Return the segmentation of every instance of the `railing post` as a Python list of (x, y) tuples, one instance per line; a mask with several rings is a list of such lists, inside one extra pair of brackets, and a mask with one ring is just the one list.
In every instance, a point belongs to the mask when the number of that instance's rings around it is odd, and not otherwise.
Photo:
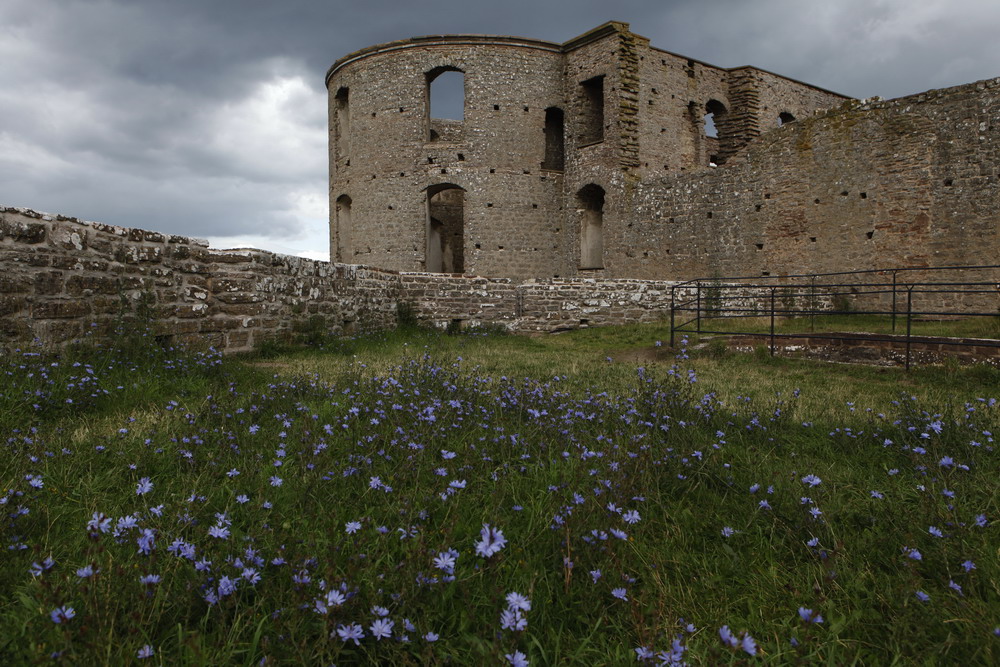
[(676, 285), (671, 285), (671, 292), (670, 315), (670, 344), (671, 350), (674, 346), (675, 338), (675, 312), (676, 308), (675, 299)]
[(911, 337), (912, 315), (912, 295), (913, 285), (907, 285), (907, 306), (906, 329), (906, 345), (905, 370), (909, 372), (911, 359)]
[(696, 331), (699, 335), (701, 331), (701, 284), (699, 280), (696, 284)]
[(815, 294), (815, 284), (816, 276), (812, 276), (810, 279), (810, 295), (809, 299), (810, 319), (810, 332), (815, 333), (815, 328), (814, 324), (815, 316), (815, 311), (817, 310), (817, 306)]
[(776, 288), (772, 287), (771, 289), (770, 302), (770, 355), (773, 357), (775, 353), (775, 302)]
[(896, 329), (897, 292), (897, 271), (893, 269), (892, 274), (892, 313), (891, 317), (892, 327), (892, 332), (895, 333)]

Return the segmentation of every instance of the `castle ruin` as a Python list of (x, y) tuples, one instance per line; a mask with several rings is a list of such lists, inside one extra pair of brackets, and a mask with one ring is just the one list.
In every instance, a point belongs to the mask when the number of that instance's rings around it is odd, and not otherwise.
[[(462, 35), (421, 37), (368, 47), (337, 60), (329, 71), (331, 260), (396, 270), (471, 274), (522, 279), (571, 277), (669, 279), (735, 275), (777, 276), (798, 273), (910, 266), (990, 263), (997, 254), (997, 127), (1000, 117), (995, 80), (891, 101), (859, 101), (753, 67), (720, 68), (655, 48), (624, 23), (610, 22), (563, 44), (521, 38)], [(431, 90), (439, 76), (452, 71), (464, 77), (464, 112), (461, 121), (432, 118)]]

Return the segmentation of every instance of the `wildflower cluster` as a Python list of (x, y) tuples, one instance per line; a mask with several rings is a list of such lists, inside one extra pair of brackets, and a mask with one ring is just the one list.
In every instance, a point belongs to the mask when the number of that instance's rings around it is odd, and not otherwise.
[[(778, 662), (852, 661), (844, 646), (874, 646), (873, 662), (933, 654), (943, 661), (998, 655), (993, 632), (1000, 623), (991, 585), (999, 576), (995, 555), (996, 401), (983, 397), (950, 414), (904, 399), (883, 414), (847, 412), (824, 426), (796, 420), (794, 398), (769, 403), (697, 392), (698, 376), (682, 367), (639, 369), (630, 387), (570, 392), (564, 378), (512, 380), (421, 357), (382, 374), (357, 367), (330, 384), (317, 377), (281, 377), (220, 363), (214, 354), (175, 354), (144, 361), (103, 359), (64, 368), (24, 354), (6, 368), (4, 439), (9, 472), (0, 491), (8, 561), (0, 580), (15, 601), (0, 620), (16, 634), (7, 646), (14, 663), (42, 662), (55, 655), (86, 663), (111, 636), (111, 661), (184, 662), (204, 636), (205, 661), (328, 664), (541, 663), (569, 662), (722, 663), (764, 654)], [(155, 404), (115, 404), (130, 386), (156, 386)], [(75, 428), (76, 404), (100, 410), (109, 427)], [(745, 615), (748, 606), (779, 611), (774, 618)], [(674, 609), (702, 626), (663, 618)], [(149, 633), (128, 632), (139, 617)]]

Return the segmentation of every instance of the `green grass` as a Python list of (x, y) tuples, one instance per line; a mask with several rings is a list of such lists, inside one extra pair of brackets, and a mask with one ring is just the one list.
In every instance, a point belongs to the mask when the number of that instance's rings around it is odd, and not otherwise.
[[(229, 359), (147, 345), (72, 351), (58, 358), (8, 351), (0, 368), (0, 421), (9, 461), (2, 481), (6, 565), (0, 572), (0, 663), (115, 664), (139, 661), (136, 653), (148, 643), (156, 652), (147, 662), (165, 664), (496, 664), (520, 650), (535, 664), (631, 664), (640, 645), (664, 651), (678, 638), (688, 664), (829, 664), (994, 663), (1000, 656), (1000, 554), (996, 551), (998, 409), (1000, 373), (987, 367), (927, 367), (909, 372), (707, 351), (677, 360), (662, 325), (641, 325), (531, 338), (469, 332), (452, 336), (417, 328), (322, 343), (325, 349), (271, 348), (267, 354)], [(532, 600), (522, 631), (501, 628), (506, 595), (515, 590)], [(488, 559), (475, 552), (484, 523), (501, 529), (508, 543)], [(117, 521), (133, 514), (139, 526), (114, 533), (86, 528), (96, 512)], [(756, 638), (758, 656), (722, 645), (721, 626)], [(379, 642), (371, 636), (375, 605), (387, 609), (394, 636)], [(365, 627), (361, 643), (343, 642), (336, 630), (355, 622)], [(458, 552), (452, 579), (433, 560), (451, 548)], [(152, 530), (156, 544), (144, 555), (138, 542), (142, 530)], [(55, 624), (49, 614), (67, 605), (75, 617)], [(818, 625), (799, 618), (800, 606), (824, 616)], [(232, 593), (221, 595), (222, 576), (240, 581)], [(88, 565), (99, 572), (83, 579), (76, 572)], [(154, 485), (148, 493), (136, 493), (144, 477)], [(325, 602), (333, 588), (347, 599)]]

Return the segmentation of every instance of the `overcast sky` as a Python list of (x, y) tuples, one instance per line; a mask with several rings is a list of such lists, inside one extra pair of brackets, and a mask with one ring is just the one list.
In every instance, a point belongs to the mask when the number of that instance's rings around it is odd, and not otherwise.
[(336, 58), (364, 46), (418, 35), (460, 33), (517, 35), (562, 42), (609, 20), (624, 21), (658, 47), (724, 67), (753, 65), (855, 97), (893, 97), (1000, 76), (1000, 2), (985, 0), (462, 0), (0, 0), (0, 204), (209, 239), (215, 247), (249, 246), (321, 258), (327, 254), (327, 153), (325, 72)]

